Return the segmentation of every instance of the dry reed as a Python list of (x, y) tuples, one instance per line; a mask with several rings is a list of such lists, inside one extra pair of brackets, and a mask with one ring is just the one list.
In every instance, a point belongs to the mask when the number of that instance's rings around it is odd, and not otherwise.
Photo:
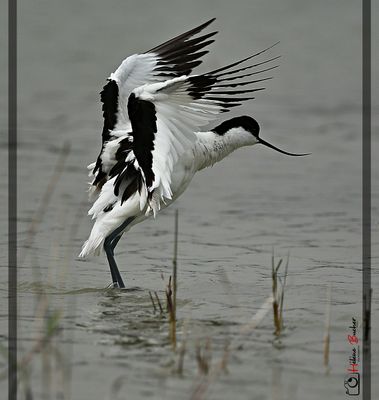
[(155, 296), (160, 312), (160, 314), (163, 314), (164, 313), (162, 305), (158, 295), (156, 291), (154, 291)]
[(325, 317), (325, 330), (324, 334), (323, 353), (323, 363), (327, 373), (329, 372), (329, 365), (330, 343), (330, 336), (331, 314), (331, 294), (332, 286), (333, 285), (329, 284), (327, 290), (326, 302)]
[(174, 351), (176, 350), (176, 322), (174, 306), (173, 299), (172, 282), (172, 278), (170, 275), (169, 280), (165, 291), (166, 297), (167, 310), (169, 317), (169, 334), (170, 342), (172, 346)]
[(152, 294), (151, 291), (149, 291), (149, 296), (154, 310), (154, 314), (157, 310)]
[[(176, 351), (177, 344), (176, 329), (176, 324), (177, 320), (176, 316), (177, 304), (177, 272), (178, 234), (178, 212), (176, 209), (175, 217), (174, 244), (172, 266), (173, 270), (173, 274), (169, 276), (169, 280), (165, 288), (166, 305), (166, 309), (169, 319), (169, 336), (170, 342), (174, 351)], [(164, 314), (163, 308), (157, 292), (154, 292), (155, 296), (155, 301), (151, 293), (149, 290), (149, 295), (153, 308), (155, 314), (157, 310), (156, 302), (158, 306), (161, 314)], [(164, 279), (163, 274), (161, 274), (162, 281)]]
[(287, 260), (285, 268), (283, 280), (280, 277), (278, 273), (284, 259), (280, 259), (277, 265), (275, 267), (274, 252), (272, 255), (272, 302), (274, 325), (274, 336), (279, 337), (283, 329), (283, 314), (284, 294), (285, 290), (288, 271), (289, 255), (287, 256)]

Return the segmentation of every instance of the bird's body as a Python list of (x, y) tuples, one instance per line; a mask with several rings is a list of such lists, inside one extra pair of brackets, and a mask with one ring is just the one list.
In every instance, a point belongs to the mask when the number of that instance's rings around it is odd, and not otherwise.
[(200, 50), (214, 41), (209, 40), (216, 32), (193, 38), (214, 20), (209, 21), (145, 53), (128, 56), (110, 77), (101, 94), (103, 105), (104, 128), (102, 134), (102, 147), (97, 161), (89, 166), (90, 174), (93, 178), (89, 192), (94, 202), (89, 214), (95, 221), (89, 239), (84, 243), (80, 258), (99, 253), (104, 249), (109, 261), (114, 286), (125, 287), (114, 259), (114, 249), (122, 235), (134, 225), (157, 213), (172, 203), (185, 191), (196, 172), (218, 162), (239, 147), (261, 143), (287, 154), (259, 138), (259, 125), (253, 118), (245, 116), (229, 119), (207, 132), (200, 128), (219, 118), (221, 114), (251, 98), (250, 93), (264, 89), (250, 86), (271, 78), (248, 80), (244, 79), (271, 70), (277, 66), (260, 66), (275, 61), (276, 57), (249, 65), (243, 64), (266, 51), (260, 52), (225, 67), (200, 75), (191, 75), (192, 69), (201, 63), (198, 59), (208, 52)]
[[(234, 150), (245, 145), (253, 144), (254, 140), (251, 134), (247, 134), (245, 138), (236, 128), (233, 134), (221, 136), (212, 131), (200, 132), (195, 133), (197, 138), (192, 147), (188, 148), (176, 162), (173, 166), (173, 171), (171, 177), (171, 189), (172, 195), (159, 205), (161, 211), (177, 199), (187, 188), (195, 174), (195, 173), (220, 161)], [(147, 210), (149, 206), (146, 204), (141, 208), (140, 204), (143, 199), (140, 193), (137, 191), (125, 202), (121, 205), (121, 199), (116, 196), (114, 192), (114, 188), (116, 176), (106, 182), (103, 186), (100, 195), (91, 208), (89, 213), (96, 221), (93, 234), (83, 251), (88, 255), (92, 253), (97, 253), (102, 249), (102, 245), (106, 237), (118, 226), (128, 218), (134, 217), (135, 219), (123, 232), (130, 229), (134, 225), (148, 218), (153, 212), (153, 210)], [(110, 146), (116, 147), (119, 142), (118, 140)], [(121, 135), (120, 141), (124, 139)], [(239, 140), (235, 138), (235, 134)], [(89, 166), (93, 168), (93, 164)]]

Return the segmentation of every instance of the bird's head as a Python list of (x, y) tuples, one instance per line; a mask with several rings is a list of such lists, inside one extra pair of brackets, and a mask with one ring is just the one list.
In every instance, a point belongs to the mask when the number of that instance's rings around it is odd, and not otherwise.
[(261, 144), (273, 149), (281, 153), (292, 156), (304, 156), (311, 153), (296, 154), (298, 153), (290, 153), (280, 149), (264, 140), (259, 137), (260, 127), (256, 120), (254, 118), (247, 116), (239, 116), (241, 117), (236, 117), (223, 122), (215, 128), (212, 131), (221, 136), (229, 136), (233, 137), (237, 144), (238, 141), (238, 146), (244, 146), (248, 145)]

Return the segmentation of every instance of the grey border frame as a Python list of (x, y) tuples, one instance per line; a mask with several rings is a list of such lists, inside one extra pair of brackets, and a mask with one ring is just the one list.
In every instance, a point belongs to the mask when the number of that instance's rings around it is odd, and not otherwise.
[(362, 319), (363, 323), (362, 336), (363, 343), (362, 374), (362, 400), (371, 400), (371, 291), (372, 293), (371, 284), (371, 0), (363, 0), (362, 3)]
[(8, 0), (8, 147), (8, 254), (8, 400), (17, 400), (17, 0)]
[[(8, 284), (8, 340), (9, 344), (8, 351), (8, 400), (17, 400), (17, 0), (8, 0), (8, 149)], [(371, 248), (371, 0), (362, 0), (362, 293), (363, 341), (362, 380), (362, 400), (371, 400)]]

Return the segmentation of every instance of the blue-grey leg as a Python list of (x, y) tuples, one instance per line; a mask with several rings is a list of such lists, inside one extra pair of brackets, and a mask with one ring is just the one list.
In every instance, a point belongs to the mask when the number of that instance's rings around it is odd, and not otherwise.
[(109, 264), (112, 280), (114, 287), (124, 288), (125, 286), (117, 266), (116, 262), (114, 258), (114, 249), (116, 246), (122, 235), (122, 233), (125, 229), (135, 218), (129, 218), (116, 229), (105, 239), (104, 244), (104, 249), (106, 253)]
[(118, 243), (122, 236), (122, 234), (121, 234), (118, 236), (114, 239), (113, 238), (112, 244), (112, 248), (114, 249)]

